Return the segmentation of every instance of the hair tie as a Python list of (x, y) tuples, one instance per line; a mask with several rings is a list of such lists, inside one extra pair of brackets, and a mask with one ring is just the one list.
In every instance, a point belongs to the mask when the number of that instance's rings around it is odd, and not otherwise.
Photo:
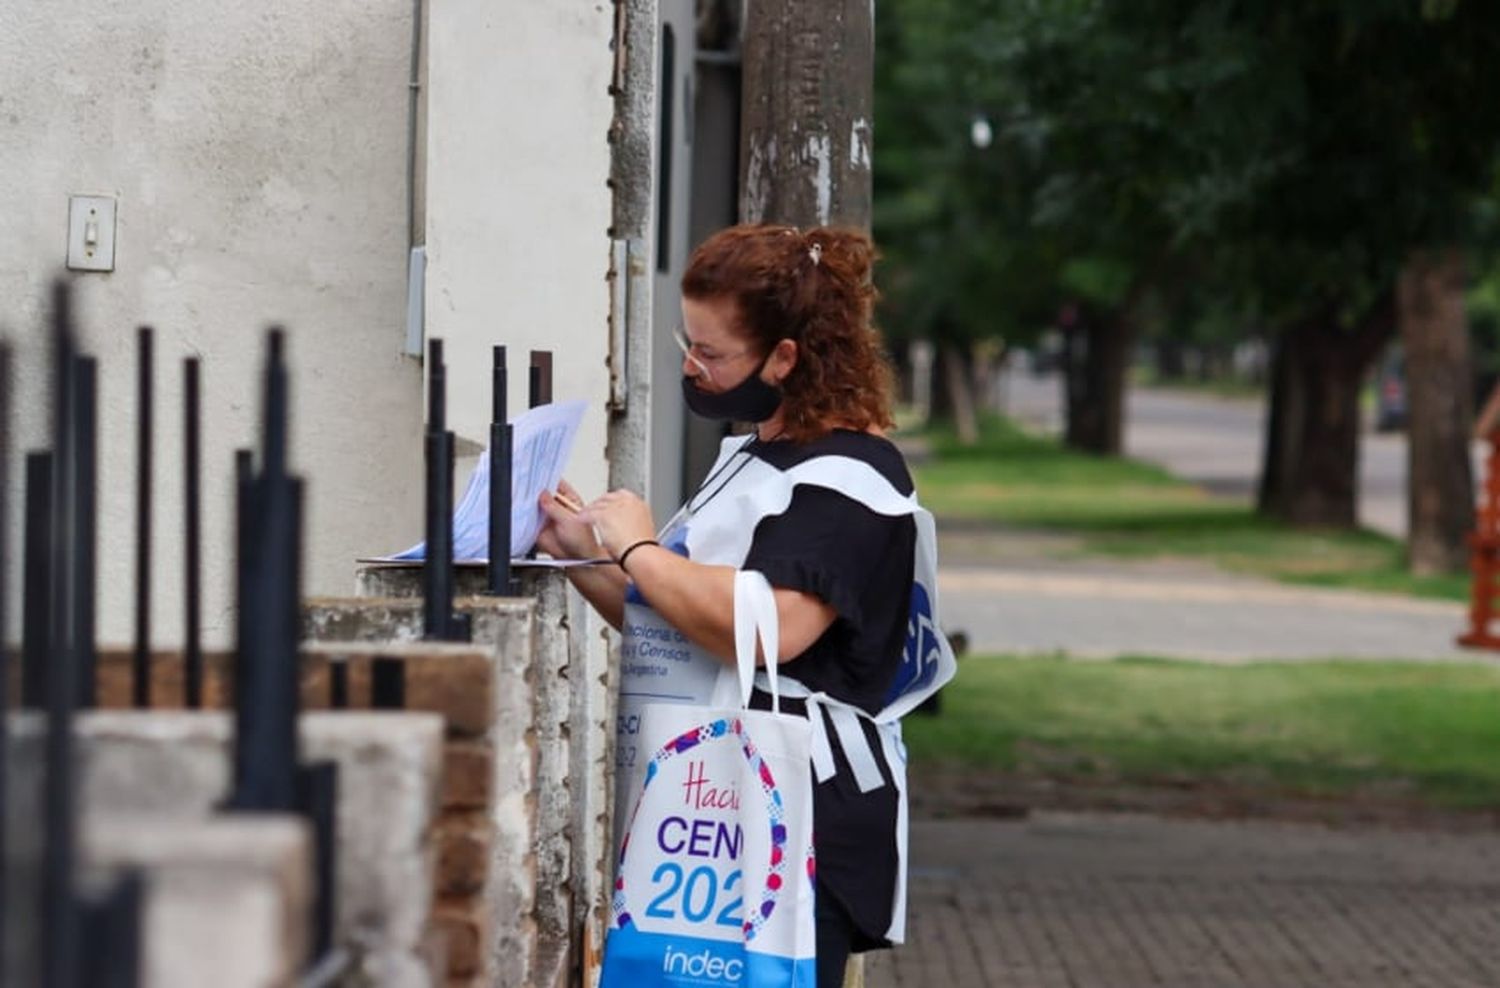
[(620, 555), (616, 562), (619, 567), (628, 574), (626, 567), (626, 562), (631, 554), (637, 549), (647, 545), (659, 546), (660, 544), (656, 539), (642, 539), (628, 546)]
[(823, 248), (821, 244), (814, 242), (808, 249), (808, 253), (815, 267), (820, 264), (821, 257)]

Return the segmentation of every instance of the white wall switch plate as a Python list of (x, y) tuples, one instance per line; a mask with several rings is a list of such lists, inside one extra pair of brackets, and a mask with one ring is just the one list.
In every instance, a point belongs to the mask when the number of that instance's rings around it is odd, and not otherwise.
[(85, 271), (112, 271), (114, 267), (116, 199), (111, 196), (74, 195), (69, 197), (69, 229), (67, 259), (67, 269)]

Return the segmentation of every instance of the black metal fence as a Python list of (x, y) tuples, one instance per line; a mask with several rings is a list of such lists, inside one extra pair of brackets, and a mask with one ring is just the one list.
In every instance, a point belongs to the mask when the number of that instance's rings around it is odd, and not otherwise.
[(328, 966), (333, 946), (337, 768), (331, 761), (303, 764), (299, 756), (297, 726), (300, 703), (298, 655), (298, 631), (300, 616), (303, 482), (287, 472), (288, 422), (288, 374), (285, 362), (283, 331), (274, 328), (268, 335), (268, 356), (264, 376), (262, 445), (258, 471), (252, 456), (237, 455), (237, 642), (233, 684), (235, 732), (232, 790), (226, 808), (248, 811), (298, 812), (310, 821), (314, 838), (315, 888), (313, 942), (315, 967)]
[[(0, 857), (0, 976), (8, 984), (63, 988), (134, 988), (140, 983), (142, 878), (127, 871), (102, 890), (84, 891), (79, 879), (78, 812), (74, 712), (96, 700), (95, 590), (97, 455), (97, 364), (76, 350), (67, 284), (59, 282), (52, 295), (52, 441), (49, 449), (27, 451), (25, 477), (21, 706), (45, 713), (43, 793), (39, 820), (26, 814), (30, 808), (0, 805), (0, 821), (19, 820), (42, 836), (34, 849), (22, 842)], [(341, 969), (343, 956), (333, 949), (336, 769), (332, 763), (302, 764), (297, 743), (302, 480), (287, 473), (287, 373), (280, 330), (269, 333), (259, 459), (248, 451), (237, 452), (237, 634), (234, 676), (233, 783), (226, 810), (297, 812), (310, 819), (315, 840), (315, 909), (306, 984), (327, 982)], [(138, 392), (136, 614), (131, 693), (134, 706), (149, 706), (152, 658), (150, 648), (153, 402), (153, 333), (144, 327), (139, 336)], [(202, 705), (199, 361), (184, 361), (185, 705)], [(0, 342), (0, 643), (6, 641), (5, 580), (11, 569), (5, 526), (13, 389), (11, 348)], [(10, 655), (0, 647), (0, 708), (9, 716)], [(40, 936), (16, 935), (9, 927), (24, 919)], [(5, 896), (15, 888), (34, 892), (34, 902)], [(29, 880), (9, 882), (6, 869), (25, 871)], [(9, 791), (0, 775), (0, 800)], [(9, 719), (0, 746), (9, 741)], [(11, 764), (0, 756), (0, 773)]]
[[(46, 715), (40, 820), (6, 803), (11, 722), (0, 733), (0, 849), (11, 848), (6, 820), (35, 823), (42, 838), (33, 852), (0, 854), (0, 983), (51, 988), (134, 988), (140, 983), (142, 878), (131, 872), (86, 895), (78, 879), (79, 812), (74, 751), (74, 711), (95, 705), (98, 678), (95, 628), (98, 419), (96, 361), (77, 351), (67, 283), (57, 282), (52, 294), (51, 445), (25, 454), (20, 670), (15, 676), (7, 641), (6, 581), (13, 568), (7, 526), (15, 385), (12, 349), (0, 339), (0, 711), (11, 716), (11, 683), (19, 683), (19, 706)], [(288, 372), (283, 331), (270, 330), (263, 374), (260, 449), (235, 452), (236, 525), (232, 783), (225, 810), (300, 813), (310, 821), (315, 843), (315, 903), (307, 985), (332, 982), (345, 961), (334, 945), (337, 769), (331, 762), (303, 763), (297, 741), (304, 482), (288, 472)], [(446, 426), (446, 377), (441, 340), (432, 340), (427, 365), (425, 631), (430, 640), (469, 640), (469, 616), (454, 611), (455, 577), (452, 542), (454, 435)], [(154, 331), (141, 326), (137, 340), (135, 634), (130, 663), (130, 704), (145, 709), (152, 701), (153, 663), (151, 643), (155, 348)], [(201, 366), (197, 357), (183, 360), (184, 707), (198, 708), (204, 703), (204, 664), (201, 643)], [(506, 348), (493, 349), (488, 593), (514, 593), (510, 562), (513, 427), (507, 421)], [(405, 670), (402, 660), (377, 658), (371, 666), (371, 707), (398, 710), (405, 706)], [(551, 400), (551, 353), (531, 352), (528, 401), (532, 407)], [(330, 666), (330, 707), (349, 706), (348, 668), (338, 661)], [(33, 882), (8, 882), (6, 868), (25, 870)], [(41, 936), (18, 931), (18, 915)]]
[[(14, 390), (11, 347), (7, 341), (0, 339), (0, 716), (7, 716), (11, 706), (11, 687), (12, 665), (7, 645), (9, 632), (8, 616), (10, 557), (8, 532), (11, 448), (10, 424)], [(10, 764), (9, 723), (0, 727), (0, 869), (4, 869), (6, 856), (9, 806)], [(4, 949), (10, 927), (7, 908), (9, 885), (0, 874), (0, 949)], [(0, 962), (0, 982), (10, 983), (6, 966)]]
[[(8, 852), (0, 856), (0, 867), (25, 869), (31, 882), (16, 885), (0, 873), (0, 890), (26, 889), (31, 901), (7, 896), (0, 914), (5, 929), (24, 918), (38, 935), (32, 938), (5, 935), (0, 968), (10, 983), (69, 988), (81, 985), (132, 988), (140, 983), (141, 876), (128, 870), (106, 885), (85, 890), (78, 881), (78, 824), (73, 727), (75, 708), (93, 702), (97, 420), (96, 365), (92, 358), (77, 352), (66, 285), (54, 287), (51, 311), (52, 385), (51, 449), (27, 455), (23, 700), (46, 713), (40, 814), (37, 807), (0, 806), (0, 820), (27, 822), (40, 837), (30, 861)], [(8, 347), (0, 360), (0, 473), (9, 469), (13, 382)], [(6, 683), (3, 708), (9, 718), (10, 655), (0, 646), (0, 683)], [(10, 568), (7, 547), (0, 541), (0, 602), (6, 599), (4, 579)], [(0, 519), (7, 518), (8, 478), (0, 474)], [(5, 619), (0, 615), (0, 644), (7, 639)], [(20, 836), (5, 828), (5, 847)], [(9, 749), (11, 721), (3, 732)]]

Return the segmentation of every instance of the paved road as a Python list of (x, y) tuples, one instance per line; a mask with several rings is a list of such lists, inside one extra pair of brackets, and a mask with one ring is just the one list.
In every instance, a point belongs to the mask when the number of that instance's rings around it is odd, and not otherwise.
[[(1217, 398), (1187, 393), (1137, 388), (1128, 397), (1125, 446), (1129, 456), (1163, 465), (1176, 474), (1224, 495), (1253, 498), (1262, 453), (1264, 404), (1258, 400)], [(1362, 436), (1359, 517), (1363, 525), (1402, 538), (1406, 530), (1406, 447), (1404, 434), (1382, 434), (1368, 431)], [(1053, 433), (1061, 429), (1061, 388), (1056, 377), (1037, 378), (1012, 372), (1006, 386), (1009, 413)], [(1474, 445), (1475, 479), (1482, 477), (1483, 445)]]
[(1500, 662), (1500, 653), (1459, 649), (1452, 642), (1466, 627), (1466, 610), (1460, 604), (1387, 595), (1311, 589), (1225, 575), (1201, 566), (1141, 563), (1062, 563), (1003, 556), (989, 566), (944, 566), (939, 575), (943, 626), (967, 632), (972, 652), (1064, 652), (1085, 658), (1140, 654), (1224, 662), (1337, 658)]
[[(1076, 543), (1062, 537), (1012, 532), (962, 531), (945, 525), (940, 549), (943, 625), (968, 632), (973, 651), (1060, 651), (1087, 657), (1144, 654), (1223, 661), (1327, 658), (1400, 658), (1445, 661), (1500, 661), (1500, 654), (1458, 649), (1453, 641), (1467, 626), (1464, 605), (1390, 595), (1308, 589), (1227, 574), (1204, 564), (1179, 561), (1084, 560), (1067, 556)], [(1260, 412), (1258, 404), (1138, 389), (1131, 397), (1126, 451), (1229, 496), (1250, 497), (1259, 460)], [(1366, 436), (1364, 512), (1367, 520), (1393, 532), (1404, 517), (1404, 452), (1401, 437)], [(1058, 427), (1058, 382), (1013, 374), (1007, 403), (1012, 414), (1042, 429)]]
[(1338, 831), (1310, 825), (1186, 821), (1122, 815), (1039, 814), (1021, 821), (952, 820), (914, 822), (909, 944), (895, 951), (870, 955), (866, 971), (867, 988), (1409, 988), (1495, 988), (1500, 974), (1500, 833), (1453, 834), (1375, 830)]

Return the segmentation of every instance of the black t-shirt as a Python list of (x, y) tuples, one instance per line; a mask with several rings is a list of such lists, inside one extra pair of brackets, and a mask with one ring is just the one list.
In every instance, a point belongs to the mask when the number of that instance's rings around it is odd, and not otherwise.
[[(780, 670), (815, 691), (821, 691), (873, 714), (878, 713), (897, 672), (906, 632), (914, 565), (915, 525), (910, 515), (893, 518), (878, 514), (852, 498), (822, 487), (799, 485), (785, 513), (761, 520), (742, 568), (762, 572), (773, 586), (809, 592), (832, 606), (838, 616), (829, 629), (800, 656), (783, 664)], [(886, 439), (865, 433), (837, 429), (828, 436), (806, 443), (754, 443), (752, 454), (783, 471), (816, 456), (839, 455), (863, 461), (873, 467), (903, 495), (909, 495), (914, 487), (900, 452)]]
[[(915, 552), (915, 524), (911, 516), (882, 516), (849, 497), (826, 488), (800, 484), (785, 512), (760, 521), (742, 568), (762, 572), (773, 586), (813, 594), (833, 607), (837, 615), (832, 625), (801, 655), (780, 665), (780, 670), (805, 686), (877, 714), (899, 667), (907, 627)], [(838, 772), (814, 791), (814, 834), (819, 894), (834, 894), (846, 908), (860, 932), (855, 949), (885, 946), (898, 865), (895, 841), (897, 798), (874, 726), (862, 720), (868, 742), (878, 757), (887, 785), (861, 794), (831, 724), (826, 725)], [(826, 437), (800, 444), (777, 442), (752, 444), (749, 452), (782, 471), (818, 455), (841, 455), (869, 463), (903, 495), (912, 493), (913, 483), (900, 452), (886, 439), (865, 433), (837, 429)], [(770, 698), (758, 692), (753, 705), (768, 708)], [(784, 704), (784, 710), (801, 711), (800, 703)]]

